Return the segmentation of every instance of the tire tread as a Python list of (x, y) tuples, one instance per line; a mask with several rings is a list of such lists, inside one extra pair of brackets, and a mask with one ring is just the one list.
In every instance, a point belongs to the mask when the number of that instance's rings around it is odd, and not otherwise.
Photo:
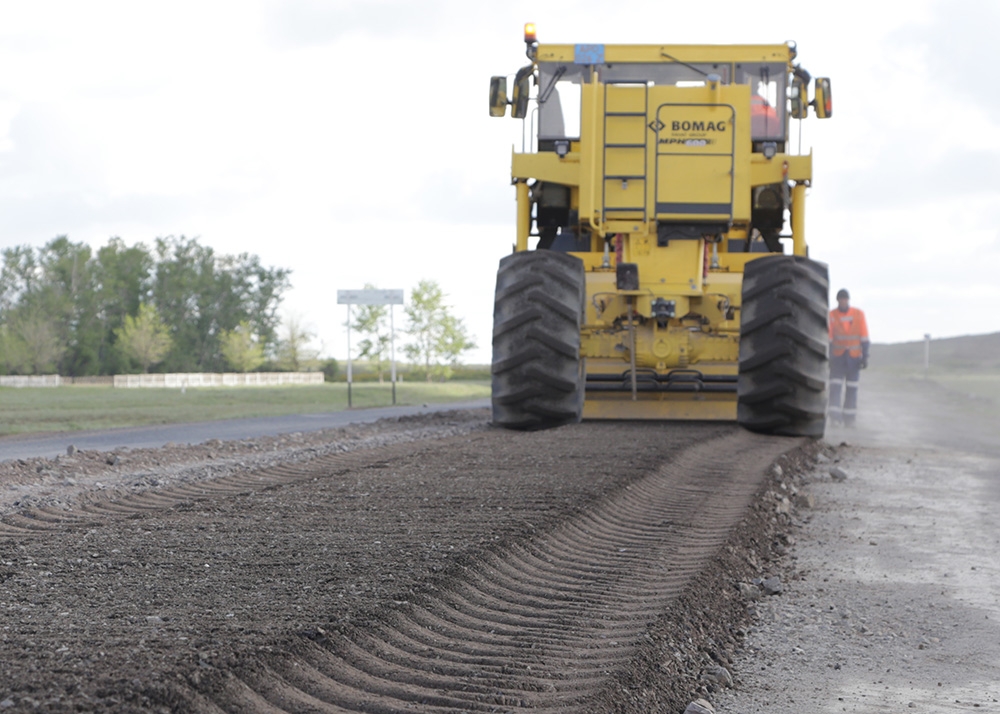
[(760, 258), (749, 262), (745, 269), (742, 296), (737, 421), (748, 430), (775, 435), (822, 437), (825, 427), (827, 358), (827, 305), (829, 285), (827, 265), (803, 257), (778, 255)]
[(492, 366), (493, 423), (504, 428), (523, 430), (543, 429), (581, 421), (584, 383), (580, 365), (580, 333), (585, 285), (583, 263), (576, 257), (552, 251), (539, 250), (512, 254), (502, 259), (498, 270), (494, 306), (493, 352)]

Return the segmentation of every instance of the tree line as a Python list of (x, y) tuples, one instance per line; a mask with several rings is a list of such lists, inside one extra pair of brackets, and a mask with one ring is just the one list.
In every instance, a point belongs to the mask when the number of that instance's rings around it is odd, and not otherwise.
[(170, 237), (157, 239), (151, 248), (141, 243), (130, 247), (117, 237), (95, 251), (87, 244), (59, 236), (40, 248), (19, 246), (3, 249), (0, 271), (0, 370), (10, 374), (36, 374), (56, 372), (65, 376), (84, 376), (123, 373), (157, 364), (165, 371), (221, 371), (227, 365), (223, 350), (227, 335), (240, 328), (251, 332), (265, 353), (277, 346), (278, 308), (284, 292), (290, 287), (289, 269), (262, 266), (259, 257), (250, 254), (220, 255), (194, 238)]
[[(17, 246), (0, 250), (0, 374), (58, 374), (77, 377), (117, 374), (137, 371), (187, 372), (252, 371), (256, 369), (319, 369), (318, 351), (310, 346), (313, 335), (292, 317), (282, 325), (277, 309), (291, 284), (289, 269), (264, 266), (256, 254), (222, 255), (192, 237), (157, 238), (151, 248), (141, 243), (129, 247), (118, 237), (96, 250), (61, 235), (40, 248)], [(452, 315), (440, 287), (433, 281), (421, 281), (412, 292), (402, 333), (410, 338), (401, 350), (428, 378), (448, 376), (462, 354), (475, 346), (462, 321)], [(352, 327), (363, 335), (357, 356), (374, 363), (381, 379), (389, 358), (388, 307), (366, 306), (353, 313)], [(329, 360), (323, 371), (335, 373), (336, 361)]]

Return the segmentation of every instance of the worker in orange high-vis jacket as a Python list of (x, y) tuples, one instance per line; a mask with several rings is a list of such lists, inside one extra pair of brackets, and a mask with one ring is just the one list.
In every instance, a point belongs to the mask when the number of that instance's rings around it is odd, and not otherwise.
[(837, 307), (829, 312), (830, 362), (829, 415), (833, 422), (852, 426), (856, 420), (860, 370), (868, 367), (870, 344), (868, 330), (864, 313), (859, 309), (850, 307), (850, 296), (846, 288), (837, 292)]

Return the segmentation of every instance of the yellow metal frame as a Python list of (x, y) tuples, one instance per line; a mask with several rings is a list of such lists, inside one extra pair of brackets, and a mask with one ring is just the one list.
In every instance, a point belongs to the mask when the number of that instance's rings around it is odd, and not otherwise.
[(583, 419), (674, 420), (735, 421), (737, 408), (735, 396), (698, 393), (657, 393), (650, 395), (646, 393), (633, 402), (628, 394), (604, 393), (588, 393), (584, 402)]

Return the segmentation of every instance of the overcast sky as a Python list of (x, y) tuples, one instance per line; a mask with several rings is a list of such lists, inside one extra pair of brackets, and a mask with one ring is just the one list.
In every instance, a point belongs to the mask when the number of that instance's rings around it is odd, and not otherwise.
[(809, 196), (806, 227), (812, 256), (830, 264), (833, 290), (844, 285), (868, 315), (873, 341), (884, 342), (1000, 331), (1000, 93), (989, 82), (1000, 64), (999, 2), (803, 2), (785, 6), (741, 2), (524, 2), (300, 0), (99, 1), (0, 0), (0, 247), (43, 244), (59, 234), (98, 247), (115, 235), (132, 244), (170, 235), (195, 236), (221, 253), (256, 252), (267, 264), (291, 268), (293, 286), (283, 306), (317, 333), (325, 354), (345, 356), (344, 307), (336, 305), (336, 290), (371, 284), (409, 290), (422, 277), (437, 280), (480, 344), (471, 361), (488, 362), (495, 266), (514, 241), (514, 204), (509, 172), (515, 121), (488, 118), (486, 100), (490, 74), (512, 74), (523, 62), (522, 23), (536, 21), (541, 42), (633, 43), (798, 43), (800, 62), (815, 76), (832, 77), (835, 117), (805, 122), (805, 146), (814, 148), (814, 184)]

